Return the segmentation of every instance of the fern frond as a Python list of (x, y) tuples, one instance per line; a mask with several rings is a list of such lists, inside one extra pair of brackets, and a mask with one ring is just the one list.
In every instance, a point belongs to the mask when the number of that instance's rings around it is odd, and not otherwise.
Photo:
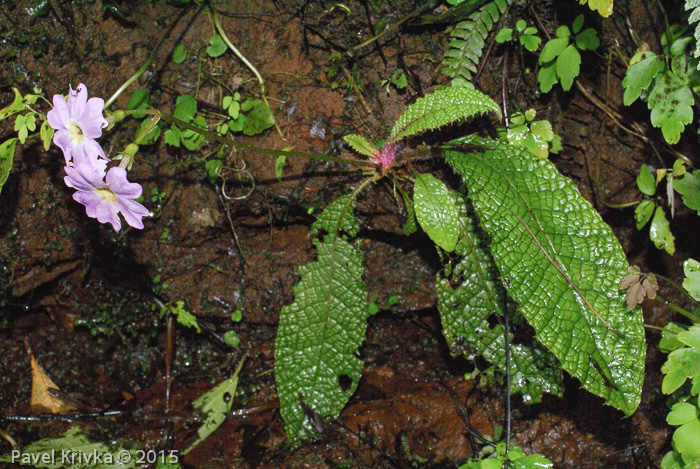
[[(690, 26), (700, 20), (700, 0), (685, 0), (685, 11), (692, 10), (692, 11), (688, 19), (688, 25)], [(696, 42), (696, 47), (694, 55), (696, 58), (700, 56), (700, 22), (696, 27), (694, 35)], [(700, 62), (698, 65), (698, 69), (700, 69)]]
[(488, 35), (497, 23), (507, 6), (511, 4), (513, 0), (495, 0), (488, 3), (472, 14), (468, 19), (457, 24), (451, 34), (451, 41), (443, 63), (444, 67), (442, 72), (453, 79), (453, 85), (455, 80), (471, 81), (472, 77), (476, 73), (479, 61), (482, 55), (486, 39)]

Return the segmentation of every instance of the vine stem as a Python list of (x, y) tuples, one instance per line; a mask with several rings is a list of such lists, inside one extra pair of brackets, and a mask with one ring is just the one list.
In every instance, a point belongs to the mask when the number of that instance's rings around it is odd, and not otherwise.
[(261, 75), (253, 64), (235, 47), (226, 34), (219, 20), (219, 18), (215, 8), (211, 7), (210, 9), (216, 30), (229, 48), (249, 69), (255, 76), (259, 84), (261, 93), (261, 98), (270, 111), (270, 115), (273, 121), (273, 123), (280, 137), (284, 140), (284, 136), (275, 118), (267, 100), (264, 81)]
[(124, 111), (126, 115), (137, 114), (148, 114), (153, 115), (155, 120), (161, 120), (195, 132), (209, 139), (235, 147), (260, 153), (278, 156), (285, 155), (285, 156), (315, 160), (330, 161), (351, 165), (363, 169), (368, 169), (374, 166), (372, 163), (325, 155), (271, 149), (234, 141), (235, 140), (219, 135), (219, 134), (193, 125), (180, 120), (168, 114), (163, 113), (156, 109), (144, 109), (140, 110)]
[(510, 281), (508, 277), (503, 277), (503, 283), (504, 287), (503, 294), (504, 328), (505, 355), (506, 381), (505, 385), (506, 389), (506, 432), (504, 468), (505, 469), (509, 466), (508, 455), (510, 447), (512, 411), (511, 408), (511, 387), (510, 364), (510, 330), (508, 308), (508, 295), (507, 291), (510, 285)]

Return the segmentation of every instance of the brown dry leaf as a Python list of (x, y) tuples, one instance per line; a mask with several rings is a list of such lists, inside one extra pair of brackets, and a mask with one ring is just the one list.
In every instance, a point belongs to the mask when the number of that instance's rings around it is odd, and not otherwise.
[(646, 294), (649, 299), (654, 299), (659, 288), (657, 278), (652, 274), (648, 274), (642, 283), (642, 286)]
[(32, 389), (30, 401), (30, 408), (32, 412), (39, 413), (43, 412), (60, 413), (66, 413), (76, 409), (73, 405), (59, 398), (52, 395), (49, 391), (50, 389), (59, 390), (55, 383), (47, 375), (37, 362), (28, 344), (28, 340), (24, 340), (30, 360), (32, 372)]
[(654, 299), (658, 290), (658, 282), (656, 278), (653, 274), (643, 274), (638, 266), (629, 266), (627, 275), (622, 280), (619, 289), (626, 289), (627, 291), (625, 298), (627, 305), (627, 310), (631, 310), (643, 302), (646, 297)]

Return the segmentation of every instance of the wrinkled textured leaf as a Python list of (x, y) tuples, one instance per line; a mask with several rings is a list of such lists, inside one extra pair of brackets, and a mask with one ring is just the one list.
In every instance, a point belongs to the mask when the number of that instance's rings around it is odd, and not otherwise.
[[(293, 441), (314, 436), (317, 431), (311, 419), (317, 416), (321, 418), (336, 418), (357, 387), (364, 362), (358, 357), (358, 350), (364, 339), (368, 314), (367, 289), (362, 279), (362, 253), (342, 237), (330, 234), (319, 240), (314, 240), (318, 253), (318, 260), (298, 269), (301, 281), (294, 287), (295, 301), (281, 310), (275, 349), (275, 376), (282, 415), (288, 440)], [(323, 230), (331, 228), (324, 222)], [(337, 221), (330, 225), (339, 225)]]
[(379, 153), (379, 149), (377, 148), (363, 137), (359, 135), (353, 135), (347, 135), (343, 137), (346, 143), (357, 152), (363, 155), (367, 156), (371, 158), (375, 157)]
[[(458, 197), (459, 235), (456, 251), (460, 259), (446, 263), (444, 272), (437, 275), (436, 290), (444, 335), (453, 355), (463, 355), (469, 360), (481, 355), (501, 373), (505, 373), (505, 337), (503, 324), (489, 325), (489, 318), (493, 313), (502, 316), (504, 293), (495, 264), (482, 238), (476, 230), (473, 219), (468, 215), (464, 200), (459, 194), (453, 193)], [(563, 395), (561, 367), (554, 356), (539, 345), (513, 344), (511, 335), (511, 391), (521, 393), (526, 403), (539, 403), (543, 393)], [(513, 318), (518, 315), (513, 304), (509, 305), (509, 315)]]
[(422, 174), (416, 177), (414, 189), (414, 203), (415, 211), (419, 224), (435, 244), (446, 251), (450, 252), (454, 251), (459, 235), (459, 222), (457, 208), (458, 199), (453, 191), (449, 190), (444, 183), (430, 174)]
[(589, 202), (582, 197), (571, 181), (561, 176), (550, 162), (538, 159), (527, 151), (495, 142), (493, 148), (482, 154), (474, 153), (446, 152), (447, 160), (464, 179), (482, 226), (491, 238), (490, 248), (501, 275), (509, 278), (509, 293), (535, 331), (539, 340), (561, 361), (563, 368), (579, 379), (588, 390), (604, 398), (607, 403), (630, 415), (639, 405), (644, 371), (645, 340), (641, 310), (628, 312), (618, 286), (628, 267), (624, 254), (610, 227), (605, 224)]
[(497, 103), (481, 92), (463, 87), (452, 87), (436, 91), (419, 99), (407, 108), (403, 114), (398, 118), (391, 132), (388, 143), (394, 143), (402, 139), (433, 129), (443, 126), (461, 119), (488, 112), (493, 111), (500, 116), (501, 112)]
[(18, 138), (11, 138), (0, 144), (0, 194), (2, 189), (8, 178), (12, 168), (16, 146)]
[(696, 301), (700, 301), (700, 263), (693, 259), (688, 259), (683, 263), (684, 273), (685, 277), (683, 281), (683, 287)]
[(686, 172), (681, 179), (674, 179), (673, 187), (682, 197), (683, 203), (689, 208), (697, 211), (700, 216), (700, 171), (696, 170), (692, 172)]
[[(22, 455), (26, 455), (30, 461), (26, 465), (38, 468), (57, 469), (82, 469), (88, 467), (92, 469), (126, 469), (135, 468), (138, 456), (134, 445), (125, 445), (121, 443), (116, 445), (99, 442), (91, 442), (79, 426), (73, 426), (59, 437), (41, 439), (22, 448)], [(78, 459), (80, 455), (92, 455), (98, 453), (104, 463), (88, 465), (82, 464), (86, 459)], [(125, 450), (129, 455), (129, 461), (124, 464), (120, 463), (119, 456), (124, 454)], [(11, 455), (0, 456), (0, 462), (10, 463), (13, 459)], [(75, 464), (70, 462), (70, 456), (71, 452), (82, 453), (74, 458)], [(66, 462), (62, 457), (62, 451), (67, 455)]]
[(317, 219), (312, 225), (311, 230), (312, 234), (317, 234), (320, 230), (335, 236), (339, 229), (353, 237), (358, 234), (360, 227), (358, 220), (354, 215), (354, 211), (356, 203), (356, 199), (347, 194), (336, 199), (324, 209)]

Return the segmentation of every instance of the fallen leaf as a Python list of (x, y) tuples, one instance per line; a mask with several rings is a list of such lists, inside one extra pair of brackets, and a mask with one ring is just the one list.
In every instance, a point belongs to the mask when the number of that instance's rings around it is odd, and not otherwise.
[(59, 389), (53, 381), (48, 376), (35, 359), (27, 340), (25, 338), (25, 344), (30, 360), (32, 372), (32, 389), (30, 401), (30, 409), (36, 413), (48, 412), (55, 413), (66, 413), (76, 409), (73, 405), (65, 401), (58, 397), (52, 395), (49, 391), (53, 389), (58, 391)]
[(629, 266), (627, 275), (622, 280), (619, 286), (620, 290), (627, 290), (625, 298), (627, 305), (627, 309), (631, 310), (643, 302), (645, 298), (654, 299), (659, 288), (657, 279), (654, 274), (650, 274), (642, 273), (638, 266)]

